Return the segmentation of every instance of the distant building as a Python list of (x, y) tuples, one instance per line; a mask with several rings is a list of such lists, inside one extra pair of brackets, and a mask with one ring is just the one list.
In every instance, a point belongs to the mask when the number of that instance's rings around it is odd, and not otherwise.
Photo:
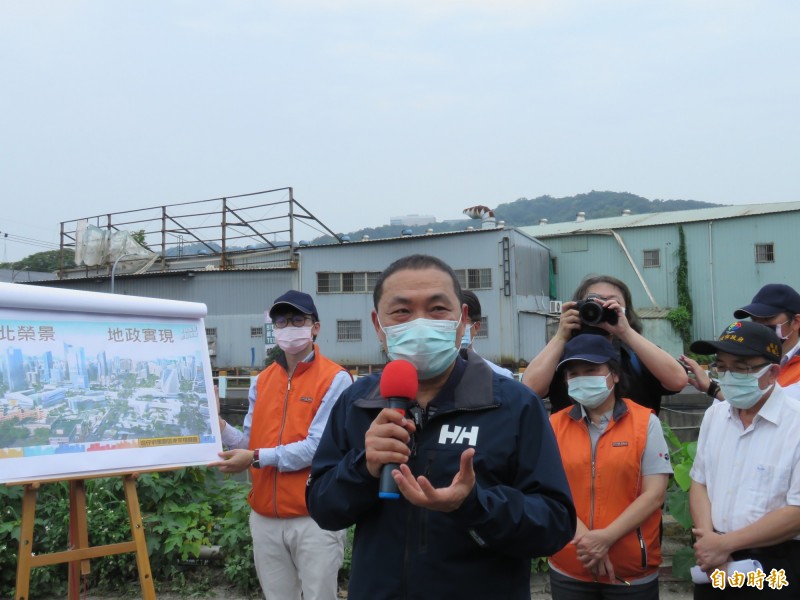
[(58, 275), (57, 273), (33, 271), (26, 268), (18, 270), (16, 269), (0, 269), (0, 282), (9, 283), (24, 283), (57, 279)]
[[(530, 360), (545, 346), (561, 301), (568, 300), (585, 275), (608, 274), (622, 279), (631, 289), (635, 306), (644, 321), (646, 336), (674, 356), (682, 351), (681, 341), (666, 316), (678, 305), (676, 281), (680, 225), (685, 234), (690, 290), (694, 306), (693, 339), (713, 339), (733, 318), (733, 310), (746, 304), (764, 283), (784, 282), (800, 290), (800, 281), (795, 262), (800, 253), (800, 202), (790, 203), (735, 206), (592, 219), (591, 212), (576, 216), (576, 221), (517, 228), (498, 226), (483, 228), (484, 222), (468, 221), (469, 230), (320, 245), (297, 245), (227, 254), (166, 258), (148, 272), (116, 276), (116, 294), (202, 302), (209, 310), (204, 322), (213, 368), (245, 367), (255, 371), (264, 365), (264, 313), (274, 299), (291, 287), (314, 295), (323, 325), (317, 341), (325, 355), (347, 366), (380, 366), (386, 361), (370, 320), (373, 287), (381, 271), (397, 258), (418, 252), (435, 255), (452, 266), (464, 287), (477, 292), (486, 320), (476, 343), (477, 352), (494, 362), (515, 368)], [(64, 279), (33, 284), (100, 292), (109, 292), (108, 270), (80, 268), (64, 272)], [(50, 382), (71, 381), (84, 359), (74, 352), (69, 357), (69, 369), (53, 363)], [(130, 359), (107, 358), (109, 376), (137, 372)], [(197, 367), (189, 362), (173, 365), (181, 381), (190, 381)], [(163, 374), (151, 364), (150, 375)], [(167, 388), (174, 390), (174, 381), (165, 381)]]
[(669, 310), (678, 306), (676, 279), (678, 266), (679, 226), (684, 230), (688, 267), (689, 288), (693, 304), (693, 339), (714, 339), (724, 327), (734, 320), (733, 311), (749, 303), (756, 291), (768, 283), (785, 283), (800, 291), (800, 275), (796, 265), (800, 250), (800, 202), (728, 206), (661, 213), (631, 214), (629, 210), (617, 217), (592, 219), (590, 214), (578, 214), (573, 222), (547, 223), (519, 229), (549, 246), (556, 289), (554, 300), (569, 300), (583, 277), (592, 274), (606, 274), (619, 278), (630, 287), (636, 311), (644, 317), (647, 336), (673, 355), (682, 351), (680, 344), (665, 317)]
[(432, 223), (436, 223), (436, 217), (432, 215), (423, 215), (414, 214), (410, 215), (390, 217), (390, 226), (419, 226)]
[[(382, 366), (386, 360), (371, 324), (372, 294), (378, 274), (396, 259), (416, 252), (438, 256), (453, 267), (463, 287), (476, 291), (486, 316), (475, 349), (493, 362), (515, 367), (540, 351), (545, 343), (546, 316), (550, 309), (549, 252), (543, 244), (513, 228), (496, 227), (390, 238), (269, 251), (274, 256), (281, 252), (286, 258), (272, 268), (253, 268), (252, 262), (264, 250), (238, 255), (223, 269), (206, 269), (197, 263), (188, 271), (184, 259), (175, 259), (174, 270), (116, 277), (116, 293), (205, 303), (208, 309), (205, 325), (213, 368), (249, 367), (255, 371), (264, 365), (264, 313), (274, 299), (291, 287), (314, 295), (323, 326), (317, 341), (327, 357), (348, 366)], [(77, 270), (68, 277), (45, 285), (92, 291), (108, 291), (108, 279), (95, 273), (79, 279)], [(160, 394), (177, 391), (174, 382), (162, 372)], [(175, 366), (184, 379), (198, 367), (189, 363)], [(131, 372), (122, 359), (112, 368), (114, 373)], [(69, 379), (78, 355), (73, 351)], [(202, 392), (202, 386), (195, 385), (194, 392)]]

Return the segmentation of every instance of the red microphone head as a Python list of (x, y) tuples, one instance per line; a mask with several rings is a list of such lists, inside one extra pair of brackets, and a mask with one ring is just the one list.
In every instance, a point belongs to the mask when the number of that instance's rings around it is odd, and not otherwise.
[(382, 398), (398, 397), (400, 398), (415, 399), (418, 392), (418, 377), (416, 368), (410, 362), (403, 360), (394, 360), (387, 364), (383, 371), (380, 381), (380, 390)]

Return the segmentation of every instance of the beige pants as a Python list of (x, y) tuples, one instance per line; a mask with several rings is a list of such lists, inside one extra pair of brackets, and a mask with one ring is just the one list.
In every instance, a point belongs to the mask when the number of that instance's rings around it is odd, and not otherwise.
[(250, 524), (254, 550), (254, 562), (261, 587), (266, 600), (335, 600), (337, 596), (337, 572), (342, 564), (346, 531), (331, 532), (322, 529), (309, 517), (283, 519), (267, 518), (251, 510)]

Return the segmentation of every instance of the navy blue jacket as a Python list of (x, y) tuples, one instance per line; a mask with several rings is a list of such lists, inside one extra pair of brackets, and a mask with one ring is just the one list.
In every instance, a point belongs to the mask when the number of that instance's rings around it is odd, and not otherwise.
[(477, 484), (459, 509), (449, 514), (415, 507), (401, 497), (398, 501), (378, 499), (379, 482), (366, 469), (364, 434), (385, 403), (380, 396), (378, 375), (362, 378), (344, 392), (335, 405), (312, 463), (307, 492), (309, 513), (321, 527), (334, 531), (356, 524), (348, 598), (352, 600), (468, 598), (529, 599), (531, 557), (553, 555), (574, 537), (576, 516), (555, 438), (541, 402), (528, 388), (511, 379), (494, 374), (480, 357), (469, 351), (467, 361), (459, 357), (448, 382), (424, 412), (418, 405), (411, 408), (417, 427), (408, 464), (414, 475), (425, 474), (436, 488), (448, 486), (459, 469), (461, 453), (469, 447), (475, 446), (474, 466)]

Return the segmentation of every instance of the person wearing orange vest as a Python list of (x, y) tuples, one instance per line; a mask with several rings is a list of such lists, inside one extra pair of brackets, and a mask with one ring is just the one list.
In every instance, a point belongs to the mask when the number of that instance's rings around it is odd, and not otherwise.
[[(774, 329), (782, 344), (783, 355), (777, 380), (778, 385), (784, 388), (788, 397), (800, 400), (800, 294), (788, 285), (774, 283), (763, 286), (755, 295), (750, 304), (734, 311), (733, 315), (737, 319), (748, 319)], [(683, 355), (680, 360), (687, 365), (693, 373), (690, 383), (700, 391), (715, 399), (724, 400), (724, 396), (718, 383), (710, 378), (697, 362)]]
[(309, 517), (305, 499), (305, 489), (313, 457), (333, 406), (341, 393), (353, 382), (347, 370), (323, 356), (314, 342), (320, 329), (319, 317), (311, 295), (291, 289), (274, 301), (269, 313), (273, 325), (277, 344), (282, 350), (274, 362), (255, 378), (249, 391), (249, 408), (241, 432), (220, 419), (222, 443), (230, 449), (220, 453), (221, 461), (210, 464), (225, 473), (236, 473), (251, 468), (252, 486), (248, 499), (252, 509), (250, 520), (256, 570), (263, 593), (268, 600), (334, 600), (338, 592), (337, 579), (343, 556), (345, 531), (324, 531)]
[(751, 304), (734, 311), (734, 317), (738, 319), (750, 317), (751, 321), (772, 327), (782, 342), (783, 355), (777, 380), (778, 384), (786, 390), (788, 396), (800, 400), (800, 294), (787, 284), (767, 284), (761, 288), (753, 298)]
[(551, 420), (578, 515), (577, 530), (573, 541), (549, 559), (552, 600), (579, 600), (619, 598), (654, 599), (659, 598), (658, 577), (661, 560), (660, 537), (661, 508), (672, 469), (667, 446), (659, 421), (652, 410), (621, 397), (619, 390), (621, 353), (603, 335), (579, 334), (567, 342), (555, 377), (565, 377), (569, 396), (575, 404), (551, 415)]

